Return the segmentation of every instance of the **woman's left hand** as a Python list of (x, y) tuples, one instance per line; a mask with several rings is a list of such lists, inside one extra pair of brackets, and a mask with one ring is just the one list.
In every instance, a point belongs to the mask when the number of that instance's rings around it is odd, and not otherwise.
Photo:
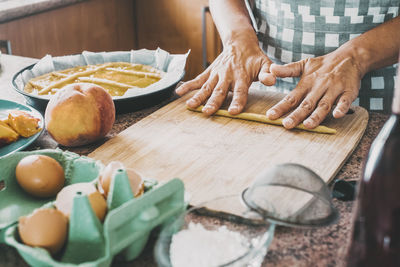
[(269, 71), (277, 77), (301, 77), (301, 78), (295, 89), (277, 104), (268, 110), (266, 115), (270, 119), (276, 119), (290, 112), (290, 113), (283, 121), (284, 128), (291, 129), (303, 122), (304, 126), (308, 128), (314, 128), (320, 124), (329, 113), (334, 105), (337, 104), (333, 111), (333, 117), (338, 118), (343, 117), (349, 109), (351, 104), (357, 97), (360, 86), (360, 81), (363, 75), (355, 59), (349, 55), (341, 54), (338, 50), (323, 56), (305, 59), (300, 61), (283, 65), (272, 64)]

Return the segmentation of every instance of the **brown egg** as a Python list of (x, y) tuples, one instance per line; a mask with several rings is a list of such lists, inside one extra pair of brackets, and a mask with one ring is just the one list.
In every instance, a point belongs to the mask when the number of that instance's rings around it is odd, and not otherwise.
[(78, 194), (87, 196), (94, 212), (101, 222), (104, 220), (107, 210), (107, 205), (106, 201), (103, 196), (96, 188), (92, 183), (77, 183), (65, 187), (58, 193), (56, 199), (55, 204), (56, 208), (62, 212), (65, 216), (69, 217), (72, 210), (74, 197)]
[(120, 169), (125, 169), (127, 173), (132, 191), (135, 197), (142, 195), (144, 191), (144, 184), (143, 180), (140, 175), (131, 169), (126, 169), (122, 163), (117, 161), (113, 161), (108, 164), (104, 169), (99, 177), (99, 190), (107, 197), (110, 187), (111, 182), (116, 173)]
[(53, 197), (61, 190), (64, 185), (65, 181), (64, 171), (61, 165), (54, 159), (48, 156), (42, 155), (32, 155), (24, 157), (17, 165), (15, 171), (16, 175), (16, 178), (21, 187), (28, 193), (34, 196), (39, 197)]
[(58, 210), (50, 208), (44, 209), (36, 209), (32, 214), (25, 217), (20, 217), (18, 227), (19, 236), (24, 244), (34, 247), (40, 247), (48, 250), (51, 254), (55, 254), (61, 250), (67, 238), (68, 228), (68, 219)]

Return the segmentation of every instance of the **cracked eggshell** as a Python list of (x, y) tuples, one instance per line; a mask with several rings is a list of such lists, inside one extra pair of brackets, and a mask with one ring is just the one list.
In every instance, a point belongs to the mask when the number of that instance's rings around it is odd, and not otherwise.
[(120, 169), (125, 169), (127, 173), (132, 191), (135, 197), (142, 195), (144, 191), (144, 181), (138, 173), (131, 169), (126, 169), (122, 163), (118, 161), (112, 161), (104, 168), (99, 177), (99, 190), (103, 193), (106, 198), (110, 188), (111, 182), (116, 173)]
[(55, 203), (56, 208), (62, 212), (65, 216), (69, 217), (72, 210), (74, 197), (78, 194), (87, 196), (94, 212), (100, 221), (104, 221), (106, 215), (107, 209), (107, 205), (106, 201), (103, 196), (96, 188), (94, 184), (90, 183), (77, 183), (64, 187), (58, 194)]
[(131, 169), (127, 169), (127, 172), (132, 191), (135, 197), (138, 197), (144, 193), (144, 182), (140, 175), (135, 171)]

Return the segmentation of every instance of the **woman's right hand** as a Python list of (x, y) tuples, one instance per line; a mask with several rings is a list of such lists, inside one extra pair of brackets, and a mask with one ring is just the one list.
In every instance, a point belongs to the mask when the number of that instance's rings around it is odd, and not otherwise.
[(186, 103), (190, 108), (196, 108), (204, 103), (203, 114), (211, 115), (218, 110), (227, 96), (229, 91), (233, 91), (233, 97), (228, 110), (230, 114), (234, 115), (240, 113), (246, 105), (249, 87), (253, 81), (259, 80), (267, 86), (275, 84), (275, 76), (270, 73), (269, 69), (272, 62), (263, 52), (260, 48), (253, 32), (251, 36), (242, 35), (238, 34), (236, 37), (225, 43), (223, 51), (208, 68), (194, 79), (186, 82), (176, 89), (176, 93), (181, 96), (191, 91), (199, 89), (199, 91), (190, 98)]

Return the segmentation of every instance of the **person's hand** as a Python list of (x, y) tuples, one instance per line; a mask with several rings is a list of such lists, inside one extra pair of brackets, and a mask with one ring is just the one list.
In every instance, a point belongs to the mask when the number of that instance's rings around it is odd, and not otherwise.
[(301, 77), (301, 78), (295, 89), (277, 104), (268, 110), (266, 114), (269, 119), (276, 119), (290, 112), (290, 113), (283, 121), (283, 126), (288, 129), (293, 128), (302, 122), (306, 128), (314, 128), (318, 126), (329, 113), (335, 104), (337, 104), (333, 111), (333, 117), (338, 118), (343, 117), (349, 109), (351, 104), (356, 98), (358, 94), (362, 75), (359, 67), (355, 59), (337, 50), (329, 54), (319, 57), (306, 59), (296, 62), (283, 65), (272, 64), (270, 68), (271, 73), (278, 77)]
[(262, 51), (259, 47), (257, 41), (246, 40), (245, 35), (232, 42), (230, 42), (224, 46), (224, 50), (206, 70), (194, 79), (185, 83), (176, 89), (176, 93), (181, 96), (193, 90), (200, 89), (197, 93), (192, 96), (186, 103), (190, 108), (195, 108), (203, 104), (205, 105), (201, 112), (210, 115), (218, 110), (227, 96), (229, 91), (233, 91), (233, 97), (228, 110), (232, 114), (237, 114), (241, 112), (246, 105), (249, 88), (252, 82), (258, 79), (267, 85), (273, 85), (275, 82), (275, 77), (269, 73), (269, 67), (272, 62)]

